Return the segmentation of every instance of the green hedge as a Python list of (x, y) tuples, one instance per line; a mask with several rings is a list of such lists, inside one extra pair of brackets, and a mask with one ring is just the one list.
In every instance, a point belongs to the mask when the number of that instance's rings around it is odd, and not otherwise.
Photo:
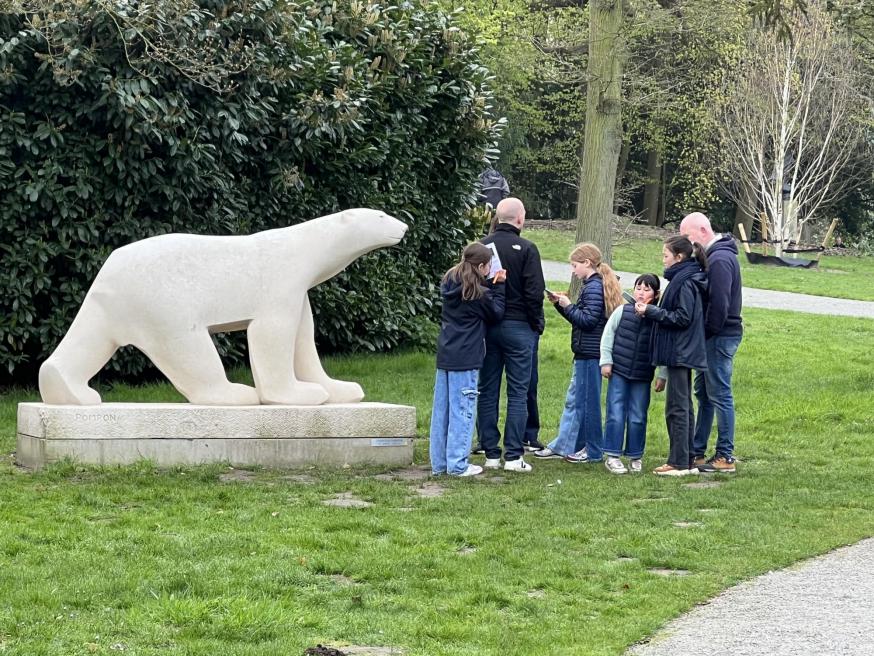
[[(162, 233), (243, 234), (296, 223), (348, 207), (378, 207), (411, 224), (401, 246), (369, 255), (312, 294), (320, 344), (325, 350), (384, 349), (425, 338), (434, 314), (436, 283), (472, 233), (463, 213), (472, 200), (473, 184), (497, 135), (485, 71), (469, 38), (454, 26), (453, 17), (424, 1), (385, 7), (352, 0), (296, 4), (280, 2), (172, 2), (136, 9), (136, 4), (43, 0), (0, 16), (0, 294), (0, 366), (11, 380), (27, 382), (66, 331), (93, 277), (111, 250), (135, 240)], [(143, 358), (126, 353), (112, 362), (114, 370), (133, 375), (143, 371)], [(232, 361), (241, 358), (240, 340), (223, 342)]]

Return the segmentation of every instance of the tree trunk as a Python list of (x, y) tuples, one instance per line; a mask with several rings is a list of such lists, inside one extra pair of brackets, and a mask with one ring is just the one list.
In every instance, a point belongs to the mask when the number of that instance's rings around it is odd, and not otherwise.
[(631, 145), (629, 141), (625, 140), (623, 143), (621, 148), (615, 184), (614, 195), (613, 212), (614, 216), (619, 214), (620, 190), (629, 158)]
[(577, 214), (576, 242), (592, 242), (601, 249), (604, 261), (612, 262), (612, 240), (611, 229), (617, 168), (622, 143), (621, 100), (622, 59), (624, 55), (624, 43), (621, 33), (623, 25), (623, 0), (592, 0), (589, 7), (590, 13), (589, 55), (587, 75), (587, 95), (586, 118)]
[(656, 150), (649, 150), (647, 158), (647, 166), (646, 181), (644, 192), (643, 212), (645, 220), (648, 225), (654, 226), (658, 224), (661, 169), (661, 154)]
[(749, 240), (753, 234), (754, 215), (755, 209), (754, 205), (756, 196), (755, 192), (746, 180), (741, 180), (737, 183), (743, 186), (739, 193), (740, 198), (736, 204), (734, 223), (732, 227), (734, 235), (740, 237), (737, 224), (743, 224), (745, 232)]

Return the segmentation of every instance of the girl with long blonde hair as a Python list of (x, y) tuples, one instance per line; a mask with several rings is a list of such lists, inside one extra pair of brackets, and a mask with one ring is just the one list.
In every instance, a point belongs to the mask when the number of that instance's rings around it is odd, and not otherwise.
[(575, 463), (600, 462), (603, 458), (603, 432), (601, 418), (601, 401), (600, 342), (607, 318), (622, 302), (621, 287), (615, 273), (607, 263), (603, 262), (600, 249), (592, 243), (580, 243), (570, 253), (570, 263), (574, 275), (584, 283), (575, 305), (566, 295), (547, 295), (557, 311), (572, 325), (571, 347), (574, 355), (574, 364), (572, 380), (573, 394), (569, 391), (565, 409), (569, 412), (573, 403), (577, 421), (563, 421), (557, 438), (542, 450), (535, 452), (535, 456), (541, 458), (564, 457), (566, 461)]

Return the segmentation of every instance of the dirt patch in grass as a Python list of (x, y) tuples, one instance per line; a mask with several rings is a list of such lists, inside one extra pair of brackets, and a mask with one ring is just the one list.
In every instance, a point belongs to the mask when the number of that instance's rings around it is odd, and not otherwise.
[(373, 506), (373, 504), (354, 496), (353, 492), (343, 492), (330, 499), (323, 500), (321, 504), (329, 506), (345, 508), (365, 508)]
[(437, 498), (442, 496), (446, 490), (442, 485), (434, 482), (425, 482), (420, 486), (412, 489), (420, 498)]
[(388, 481), (393, 481), (397, 480), (404, 481), (416, 481), (428, 479), (430, 475), (430, 468), (426, 467), (410, 467), (375, 475), (373, 478), (377, 480)]
[(647, 571), (657, 575), (666, 577), (675, 576), (686, 576), (691, 573), (687, 570), (682, 569), (660, 568), (651, 568)]
[(291, 475), (282, 476), (282, 480), (308, 485), (315, 484), (318, 482), (316, 478), (310, 475), (306, 474), (291, 474)]
[(233, 469), (220, 475), (219, 476), (219, 481), (223, 483), (250, 483), (256, 481), (256, 475), (254, 471)]
[(720, 487), (723, 483), (719, 481), (698, 481), (700, 482), (688, 483), (682, 486), (689, 489), (701, 489), (716, 488)]

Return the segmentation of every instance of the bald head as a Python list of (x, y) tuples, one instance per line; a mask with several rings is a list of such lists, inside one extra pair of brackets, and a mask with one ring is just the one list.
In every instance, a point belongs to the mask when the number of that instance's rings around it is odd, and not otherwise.
[(495, 212), (496, 218), (498, 223), (509, 223), (521, 229), (525, 218), (525, 209), (523, 203), (517, 198), (509, 197), (500, 201), (497, 206)]
[(695, 212), (688, 215), (681, 221), (679, 231), (681, 235), (685, 236), (692, 242), (705, 246), (714, 238), (715, 234), (711, 226), (709, 219), (703, 213)]

